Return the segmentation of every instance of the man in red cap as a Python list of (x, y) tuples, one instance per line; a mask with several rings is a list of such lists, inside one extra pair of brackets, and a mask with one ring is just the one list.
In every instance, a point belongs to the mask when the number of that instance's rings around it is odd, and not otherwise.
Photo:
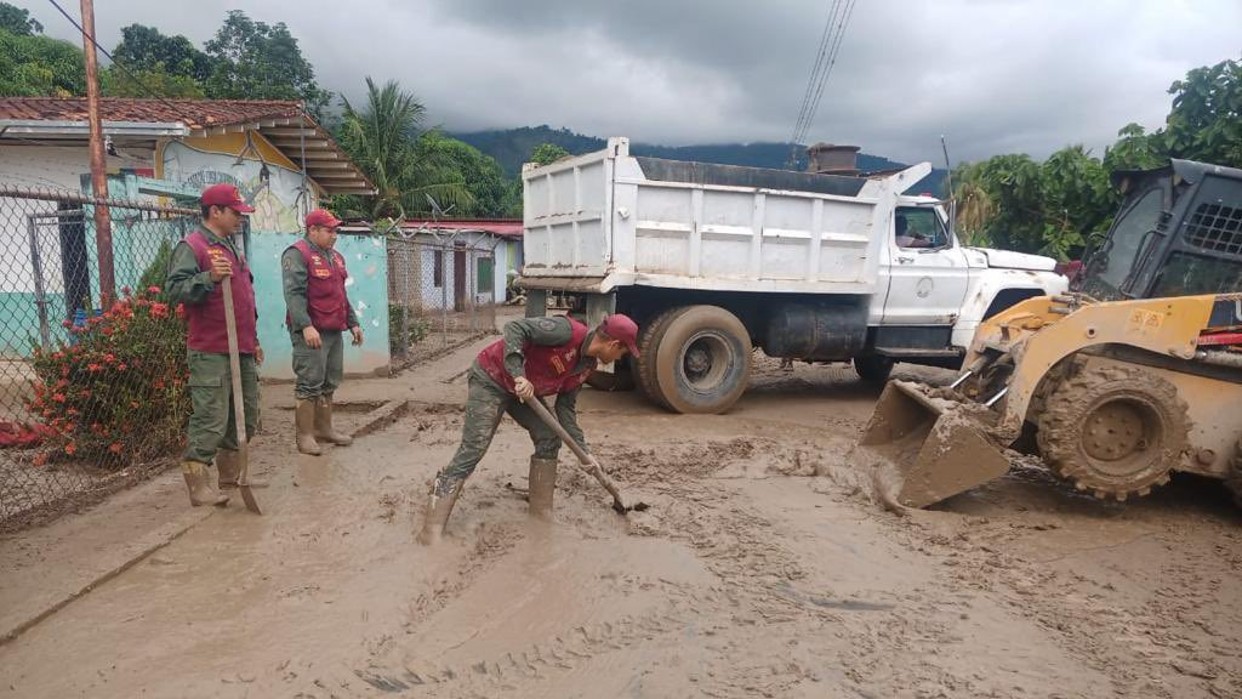
[[(200, 197), (202, 225), (177, 244), (172, 253), (165, 289), (172, 304), (183, 303), (188, 327), (187, 338), (190, 394), (193, 412), (188, 424), (188, 442), (181, 466), (192, 506), (207, 504), (222, 506), (229, 500), (225, 491), (236, 488), (240, 465), (232, 401), (240, 398), (233, 395), (222, 285), (231, 285), (237, 328), (246, 430), (245, 440), (253, 437), (259, 417), (259, 396), (257, 366), (263, 361), (257, 333), (257, 317), (253, 277), (242, 251), (237, 248), (235, 237), (242, 229), (245, 215), (254, 212), (233, 185), (224, 183), (205, 188)], [(219, 489), (212, 487), (207, 471), (214, 458), (217, 467)], [(263, 487), (263, 483), (250, 479), (251, 487)]]
[(486, 452), (503, 415), (507, 413), (530, 433), (535, 451), (529, 466), (529, 510), (535, 517), (551, 517), (560, 439), (524, 402), (556, 394), (555, 417), (580, 447), (589, 452), (583, 433), (577, 422), (576, 401), (580, 388), (597, 363), (613, 363), (629, 353), (637, 357), (638, 328), (634, 321), (622, 314), (612, 314), (593, 330), (570, 317), (532, 318), (509, 321), (504, 327), (503, 338), (491, 343), (477, 357), (470, 370), (462, 441), (454, 457), (433, 481), (419, 541), (425, 545), (437, 542), (465, 481)]
[(363, 343), (363, 335), (354, 310), (346, 295), (347, 272), (344, 258), (334, 247), (341, 222), (327, 210), (317, 209), (308, 214), (305, 220), (307, 235), (284, 251), (282, 258), (283, 289), (287, 310), (286, 323), (291, 333), (296, 402), (296, 448), (304, 454), (317, 455), (322, 453), (321, 442), (344, 446), (352, 444), (352, 437), (336, 432), (333, 426), (333, 397), (343, 377), (343, 332), (349, 330), (354, 346)]

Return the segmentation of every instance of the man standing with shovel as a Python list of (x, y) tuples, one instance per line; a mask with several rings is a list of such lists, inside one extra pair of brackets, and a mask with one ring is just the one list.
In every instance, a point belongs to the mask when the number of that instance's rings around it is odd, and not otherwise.
[[(236, 488), (242, 467), (232, 401), (243, 400), (246, 441), (254, 435), (259, 416), (259, 392), (257, 368), (263, 356), (257, 335), (257, 316), (252, 274), (241, 251), (237, 249), (234, 236), (242, 230), (245, 214), (253, 212), (232, 184), (216, 184), (201, 193), (202, 225), (183, 239), (173, 250), (165, 288), (171, 304), (183, 303), (188, 327), (187, 339), (190, 393), (193, 411), (188, 425), (188, 443), (181, 465), (192, 505), (225, 505), (230, 497), (222, 492)], [(229, 338), (223, 287), (229, 284), (236, 318), (242, 397), (234, 394), (231, 381)], [(208, 469), (214, 458), (218, 471), (218, 491), (210, 482)], [(248, 479), (249, 487), (264, 487), (263, 483)]]
[(561, 438), (525, 403), (556, 394), (555, 411), (557, 421), (585, 453), (586, 439), (577, 422), (576, 403), (580, 388), (597, 364), (615, 362), (629, 353), (637, 356), (638, 327), (630, 317), (613, 313), (594, 330), (568, 317), (520, 319), (505, 324), (502, 338), (485, 348), (477, 357), (468, 374), (469, 389), (461, 444), (450, 464), (437, 474), (431, 489), (422, 529), (417, 538), (420, 543), (432, 544), (438, 541), (463, 485), (486, 452), (505, 412), (529, 432), (535, 449), (529, 468), (529, 508), (532, 515), (543, 517), (551, 516)]

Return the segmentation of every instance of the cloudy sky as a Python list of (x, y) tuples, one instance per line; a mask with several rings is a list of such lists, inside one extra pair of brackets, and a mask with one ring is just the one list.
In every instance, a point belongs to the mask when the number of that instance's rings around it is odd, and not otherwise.
[[(596, 136), (623, 135), (644, 142), (677, 145), (742, 141), (784, 141), (792, 134), (830, 6), (829, 0), (254, 0), (249, 2), (96, 0), (97, 25), (102, 46), (114, 47), (122, 26), (141, 22), (200, 44), (211, 37), (229, 9), (242, 9), (255, 20), (287, 23), (325, 87), (353, 98), (362, 92), (364, 76), (400, 81), (427, 105), (433, 121), (453, 131), (546, 124)], [(955, 161), (1020, 150), (1041, 157), (1067, 144), (1082, 143), (1099, 153), (1129, 121), (1158, 128), (1169, 109), (1168, 85), (1192, 68), (1242, 56), (1242, 0), (858, 0), (807, 140), (860, 144), (865, 151), (905, 161), (940, 160), (939, 135), (946, 135)], [(46, 2), (16, 0), (44, 24), (49, 35), (76, 39), (73, 28)], [(75, 15), (79, 3), (60, 0)]]

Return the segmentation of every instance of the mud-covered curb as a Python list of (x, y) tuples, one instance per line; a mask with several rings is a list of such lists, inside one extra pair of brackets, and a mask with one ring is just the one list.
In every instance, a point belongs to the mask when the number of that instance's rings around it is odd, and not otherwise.
[[(91, 578), (79, 587), (66, 589), (58, 598), (49, 599), (25, 611), (6, 623), (6, 628), (0, 628), (0, 646), (7, 644), (81, 597), (128, 570), (178, 539), (214, 513), (217, 508), (193, 508), (171, 526), (165, 526), (149, 532), (145, 541), (131, 553)], [(408, 411), (410, 402), (406, 400), (394, 400), (385, 402), (364, 416), (360, 425), (352, 431), (352, 436), (358, 438), (377, 432), (397, 420)]]

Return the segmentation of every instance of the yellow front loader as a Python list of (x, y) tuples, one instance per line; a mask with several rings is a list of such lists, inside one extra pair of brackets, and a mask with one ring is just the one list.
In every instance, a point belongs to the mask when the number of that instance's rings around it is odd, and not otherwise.
[(932, 388), (899, 380), (888, 383), (860, 443), (893, 463), (904, 478), (896, 499), (908, 507), (925, 507), (1005, 474), (1013, 449), (1036, 452), (1055, 473), (1096, 496), (1120, 500), (1141, 495), (1168, 481), (1171, 471), (1185, 471), (1228, 480), (1237, 494), (1242, 460), (1238, 447), (1242, 426), (1242, 293), (1100, 302), (1078, 295), (1029, 299), (985, 321), (978, 330), (957, 381), (950, 388)]

